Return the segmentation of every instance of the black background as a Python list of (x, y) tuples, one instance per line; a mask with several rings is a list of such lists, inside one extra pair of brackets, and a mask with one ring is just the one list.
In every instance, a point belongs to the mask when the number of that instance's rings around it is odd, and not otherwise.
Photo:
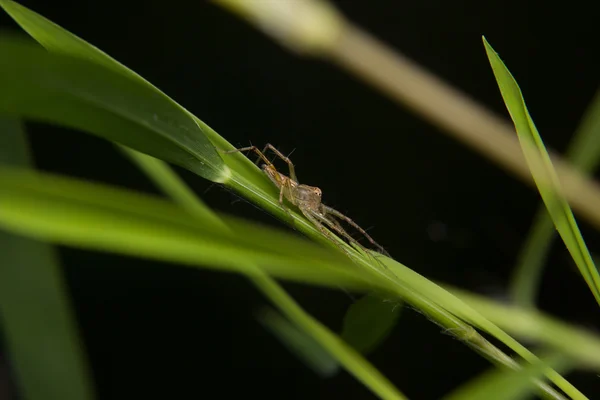
[[(20, 2), (95, 45), (149, 80), (237, 146), (270, 142), (293, 157), (300, 181), (323, 188), (325, 202), (349, 215), (366, 228), (398, 260), (431, 279), (450, 283), (503, 299), (516, 256), (538, 204), (538, 195), (513, 177), (334, 66), (292, 55), (250, 26), (208, 2), (154, 1), (146, 2), (39, 0)], [(345, 372), (325, 381), (308, 369), (255, 321), (254, 314), (266, 300), (242, 277), (61, 247), (60, 253), (91, 361), (100, 398), (231, 398), (242, 395), (270, 398), (373, 398), (372, 394)], [(598, 84), (599, 59), (595, 8), (592, 2), (574, 1), (554, 6), (542, 1), (461, 1), (401, 2), (386, 0), (335, 2), (350, 19), (502, 115), (506, 114), (480, 39), (484, 34), (518, 80), (538, 128), (549, 147), (563, 152)], [(412, 399), (436, 399), (488, 367), (487, 363), (419, 314), (406, 308), (396, 330), (369, 359)], [(157, 194), (149, 180), (105, 141), (79, 132), (30, 122), (29, 129), (37, 166), (41, 169)], [(555, 243), (544, 277), (540, 303), (544, 310), (592, 329), (597, 328), (597, 306), (560, 242)], [(291, 284), (284, 285), (307, 310), (336, 331), (351, 300), (346, 293)], [(180, 169), (182, 176), (215, 209), (279, 226), (279, 222), (221, 188)], [(596, 374), (574, 373), (568, 378), (592, 399), (599, 392)], [(597, 249), (598, 236), (585, 222), (580, 223), (591, 250)], [(0, 26), (17, 30), (16, 25), (3, 13)]]

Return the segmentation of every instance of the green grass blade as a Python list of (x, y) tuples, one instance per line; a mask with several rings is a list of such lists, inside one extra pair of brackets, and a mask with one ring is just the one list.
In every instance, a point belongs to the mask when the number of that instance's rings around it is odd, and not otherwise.
[[(534, 383), (542, 377), (548, 366), (561, 370), (566, 370), (570, 363), (566, 358), (560, 355), (553, 355), (543, 359), (543, 361), (528, 365), (516, 370), (494, 369), (486, 372), (479, 377), (458, 388), (449, 395), (444, 397), (444, 400), (517, 400), (529, 398), (535, 388)], [(565, 399), (563, 395), (559, 398)]]
[[(536, 298), (543, 267), (555, 233), (554, 226), (544, 205), (538, 209), (531, 229), (519, 257), (512, 280), (511, 287), (512, 297), (516, 304), (527, 307), (533, 306)], [(590, 173), (597, 168), (600, 158), (600, 90), (598, 90), (592, 102), (588, 107), (575, 133), (566, 155), (569, 160), (583, 172)]]
[(600, 276), (582, 237), (572, 212), (566, 199), (562, 193), (559, 181), (547, 151), (526, 107), (520, 88), (497, 54), (485, 39), (484, 40), (487, 54), (504, 100), (515, 126), (523, 152), (541, 196), (559, 233), (597, 302), (600, 304)]
[(40, 47), (5, 34), (0, 39), (0, 111), (13, 115), (64, 125), (83, 130), (179, 165), (215, 182), (224, 182), (230, 174), (211, 142), (206, 137), (196, 121), (180, 108), (146, 85), (93, 63), (65, 55), (49, 53)]
[(6, 169), (0, 169), (0, 225), (9, 230), (60, 243), (94, 249), (195, 265), (202, 265), (227, 271), (250, 272), (245, 265), (251, 261), (263, 267), (270, 273), (300, 281), (343, 286), (364, 287), (369, 285), (370, 277), (339, 253), (281, 231), (248, 223), (232, 217), (221, 217), (229, 228), (237, 233), (234, 238), (200, 219), (190, 218), (190, 214), (164, 200), (104, 186), (51, 175)]
[(385, 340), (396, 324), (403, 306), (401, 302), (397, 301), (391, 302), (384, 302), (380, 297), (372, 295), (366, 295), (350, 306), (345, 316), (341, 334), (342, 339), (362, 354), (369, 354)]
[[(14, 369), (21, 398), (31, 400), (86, 400), (94, 398), (89, 371), (77, 335), (77, 330), (60, 268), (51, 245), (0, 231), (0, 315), (6, 343)], [(0, 164), (26, 166), (30, 164), (25, 135), (18, 121), (0, 117)]]

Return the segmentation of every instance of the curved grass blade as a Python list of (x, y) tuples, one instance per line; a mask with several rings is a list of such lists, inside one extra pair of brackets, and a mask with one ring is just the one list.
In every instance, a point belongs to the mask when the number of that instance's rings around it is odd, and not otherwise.
[(600, 276), (582, 237), (573, 214), (567, 201), (562, 192), (561, 186), (543, 142), (528, 111), (523, 97), (518, 85), (495, 51), (484, 38), (484, 43), (489, 60), (505, 103), (515, 126), (523, 152), (541, 196), (559, 233), (597, 302), (600, 304)]
[(402, 307), (402, 303), (397, 301), (391, 302), (385, 302), (380, 297), (368, 294), (364, 296), (349, 307), (344, 318), (341, 336), (343, 340), (362, 354), (369, 354), (385, 340), (391, 332), (398, 320)]
[[(555, 354), (544, 358), (539, 362), (527, 365), (515, 370), (494, 369), (483, 374), (479, 377), (470, 381), (443, 398), (445, 400), (518, 400), (528, 398), (535, 388), (534, 383), (540, 379), (543, 375), (548, 366), (563, 371), (568, 369), (570, 362), (562, 355)], [(567, 400), (561, 394), (560, 399)]]
[[(0, 231), (0, 317), (6, 343), (20, 392), (18, 397), (30, 400), (89, 400), (95, 398), (89, 370), (77, 336), (77, 329), (56, 255), (51, 245)], [(18, 121), (0, 117), (0, 164), (28, 166), (30, 162), (25, 135), (21, 125)]]
[(187, 264), (245, 273), (253, 272), (245, 265), (252, 260), (270, 274), (300, 281), (353, 288), (369, 286), (373, 280), (342, 255), (318, 245), (281, 231), (248, 223), (232, 217), (222, 217), (226, 225), (237, 234), (234, 238), (202, 220), (191, 218), (189, 214), (166, 201), (123, 190), (51, 175), (14, 170), (0, 168), (0, 226), (10, 231), (69, 245)]
[[(516, 304), (530, 308), (534, 305), (544, 264), (555, 234), (554, 226), (543, 204), (536, 213), (533, 224), (519, 257), (513, 276), (511, 286), (512, 297)], [(596, 169), (600, 160), (600, 90), (598, 90), (592, 102), (588, 107), (578, 127), (566, 153), (567, 159), (584, 172), (590, 173)]]
[(0, 111), (13, 115), (59, 124), (86, 131), (184, 167), (212, 181), (221, 182), (227, 179), (229, 171), (210, 142), (193, 118), (152, 89), (136, 81), (94, 63), (61, 54), (52, 54), (31, 43), (4, 34), (0, 39)]

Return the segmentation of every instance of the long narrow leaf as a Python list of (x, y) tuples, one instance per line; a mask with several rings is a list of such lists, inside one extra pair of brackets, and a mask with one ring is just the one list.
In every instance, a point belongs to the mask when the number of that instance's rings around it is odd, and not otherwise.
[(325, 284), (329, 279), (331, 285), (362, 287), (368, 285), (369, 277), (340, 254), (292, 235), (268, 228), (261, 228), (231, 217), (224, 218), (226, 224), (239, 235), (233, 238), (201, 220), (190, 218), (188, 213), (163, 200), (149, 197), (139, 194), (47, 174), (35, 174), (3, 168), (0, 172), (0, 226), (17, 233), (26, 234), (58, 243), (157, 259), (247, 273), (246, 263), (252, 261), (264, 267), (269, 273), (301, 281)]
[[(77, 330), (62, 274), (56, 255), (50, 245), (0, 230), (0, 312), (1, 324), (20, 393), (20, 398), (31, 400), (88, 400), (94, 398), (89, 371), (77, 335)], [(0, 117), (0, 164), (27, 166), (30, 162), (25, 135), (19, 122)]]
[[(518, 262), (514, 272), (511, 287), (512, 296), (517, 305), (527, 306), (533, 306), (537, 293), (543, 267), (555, 233), (554, 225), (543, 204), (538, 210), (524, 246), (518, 258)], [(596, 169), (600, 159), (600, 90), (598, 90), (592, 102), (588, 107), (579, 125), (567, 152), (567, 159), (584, 172), (589, 173)]]
[(541, 138), (526, 107), (524, 99), (518, 85), (495, 51), (484, 38), (484, 45), (502, 95), (515, 126), (522, 149), (541, 196), (559, 233), (597, 302), (600, 304), (600, 276), (582, 237), (573, 214), (563, 193), (555, 170)]

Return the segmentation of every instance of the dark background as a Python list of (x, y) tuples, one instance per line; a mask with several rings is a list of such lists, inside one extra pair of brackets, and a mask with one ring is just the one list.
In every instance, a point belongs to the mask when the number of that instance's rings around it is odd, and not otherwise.
[[(203, 2), (163, 1), (131, 2), (111, 1), (24, 0), (20, 2), (100, 48), (149, 80), (237, 146), (271, 142), (286, 154), (292, 151), (300, 181), (323, 188), (325, 202), (352, 217), (375, 237), (397, 259), (430, 279), (446, 282), (501, 299), (538, 202), (538, 194), (507, 173), (334, 66), (290, 54), (255, 29), (213, 5)], [(243, 395), (267, 398), (373, 398), (372, 394), (345, 372), (324, 381), (293, 356), (255, 320), (254, 312), (266, 303), (260, 294), (242, 277), (60, 247), (60, 253), (91, 361), (100, 398), (197, 398), (214, 393), (219, 399)], [(484, 33), (521, 85), (532, 116), (548, 146), (562, 152), (598, 85), (599, 57), (594, 3), (576, 0), (553, 7), (542, 1), (468, 1), (402, 2), (383, 0), (335, 2), (350, 19), (502, 115), (506, 113), (480, 40)], [(412, 399), (436, 399), (486, 368), (488, 364), (420, 314), (406, 308), (393, 334), (370, 358), (375, 365)], [(79, 132), (32, 123), (28, 124), (37, 165), (40, 169), (158, 194), (148, 179), (106, 142)], [(544, 278), (540, 304), (544, 310), (592, 329), (598, 328), (597, 305), (560, 242), (555, 243)], [(351, 299), (346, 293), (285, 283), (296, 299), (321, 321), (337, 331)], [(181, 174), (214, 209), (280, 226), (279, 222), (221, 188), (183, 170)], [(592, 399), (599, 392), (596, 374), (574, 373), (568, 378)], [(597, 250), (598, 235), (584, 222), (580, 223), (591, 250)], [(18, 28), (2, 13), (0, 27)]]

